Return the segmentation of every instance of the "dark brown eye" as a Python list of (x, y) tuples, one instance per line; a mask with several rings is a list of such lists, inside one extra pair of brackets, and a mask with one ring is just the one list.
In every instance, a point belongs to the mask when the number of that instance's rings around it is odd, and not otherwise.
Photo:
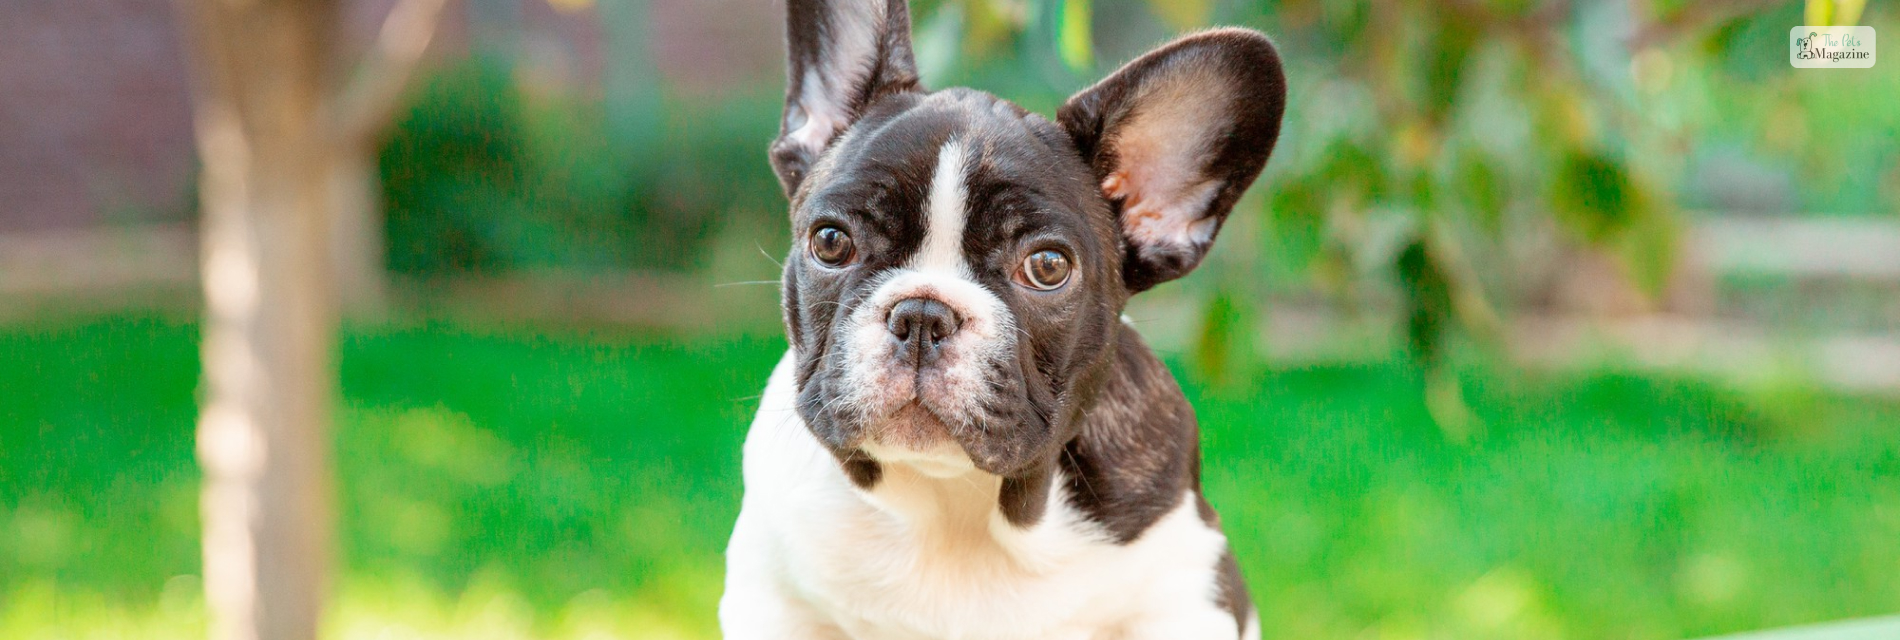
[(812, 234), (809, 242), (811, 255), (820, 262), (829, 266), (839, 266), (850, 260), (855, 252), (855, 246), (849, 235), (840, 228), (833, 226), (826, 226), (816, 229)]
[(1023, 283), (1035, 289), (1046, 291), (1056, 289), (1064, 285), (1070, 277), (1072, 269), (1071, 260), (1064, 254), (1055, 250), (1042, 250), (1027, 256), (1024, 261), (1021, 271)]

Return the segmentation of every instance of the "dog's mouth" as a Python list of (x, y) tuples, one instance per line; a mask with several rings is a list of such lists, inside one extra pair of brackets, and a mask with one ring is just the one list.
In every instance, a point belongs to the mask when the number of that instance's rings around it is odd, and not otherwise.
[(947, 422), (934, 411), (924, 405), (920, 399), (914, 398), (874, 424), (870, 438), (882, 447), (915, 450), (926, 450), (945, 441), (953, 441), (953, 431)]
[(872, 419), (862, 449), (878, 462), (910, 464), (931, 475), (956, 475), (974, 468), (972, 461), (956, 438), (952, 424), (914, 397), (889, 415)]

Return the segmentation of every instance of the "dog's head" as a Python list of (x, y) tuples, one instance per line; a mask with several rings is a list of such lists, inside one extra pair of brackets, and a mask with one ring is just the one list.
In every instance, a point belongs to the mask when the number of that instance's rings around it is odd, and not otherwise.
[(881, 463), (909, 462), (928, 472), (955, 473), (974, 467), (1009, 479), (1047, 466), (1080, 428), (1078, 420), (1113, 357), (1119, 316), (1130, 295), (1185, 274), (1202, 260), (1236, 200), (1260, 172), (1277, 138), (1284, 102), (1284, 78), (1276, 52), (1265, 36), (1239, 28), (1202, 32), (1165, 44), (1069, 99), (1053, 121), (985, 93), (961, 88), (930, 92), (920, 86), (911, 54), (908, 12), (903, 0), (789, 0), (789, 89), (781, 131), (770, 157), (791, 202), (793, 246), (783, 277), (784, 312), (796, 354), (799, 415), (862, 486), (876, 482)]

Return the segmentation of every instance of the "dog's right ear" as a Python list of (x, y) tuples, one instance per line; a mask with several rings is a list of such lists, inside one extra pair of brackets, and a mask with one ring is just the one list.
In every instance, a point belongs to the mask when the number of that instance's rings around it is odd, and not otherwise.
[(780, 133), (770, 150), (771, 163), (788, 197), (795, 192), (815, 161), (839, 133), (852, 124), (869, 104), (886, 95), (920, 88), (912, 51), (909, 15), (906, 0), (787, 0), (788, 75), (786, 104)]

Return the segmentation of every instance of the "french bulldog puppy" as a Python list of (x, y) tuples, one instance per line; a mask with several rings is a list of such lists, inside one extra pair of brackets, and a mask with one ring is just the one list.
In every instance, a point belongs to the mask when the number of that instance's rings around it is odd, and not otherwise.
[(728, 640), (881, 639), (1107, 640), (1253, 638), (1259, 633), (1249, 597), (1214, 511), (1201, 494), (1197, 420), (1173, 377), (1120, 315), (1130, 296), (1187, 273), (1201, 262), (1234, 204), (1266, 163), (1278, 135), (1286, 93), (1281, 63), (1267, 37), (1243, 28), (1202, 31), (1159, 47), (1066, 101), (1053, 121), (979, 90), (922, 88), (913, 59), (904, 0), (788, 0), (789, 84), (782, 129), (769, 154), (789, 200), (794, 241), (783, 272), (783, 309), (791, 346), (772, 374), (743, 449), (744, 502), (728, 547), (721, 624)]

